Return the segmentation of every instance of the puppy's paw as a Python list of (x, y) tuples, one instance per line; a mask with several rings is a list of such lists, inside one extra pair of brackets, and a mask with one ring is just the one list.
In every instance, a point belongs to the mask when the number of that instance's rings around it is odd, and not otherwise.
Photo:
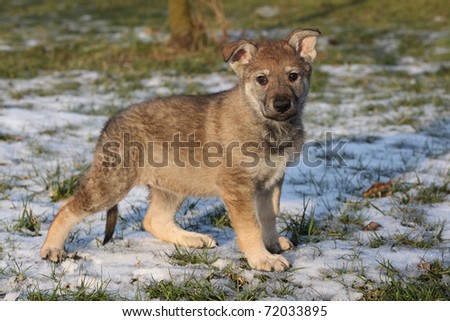
[(43, 246), (40, 253), (42, 258), (43, 259), (47, 259), (51, 261), (56, 263), (64, 261), (66, 258), (66, 253), (64, 249), (47, 247)]
[(280, 246), (282, 251), (286, 251), (292, 249), (294, 246), (292, 242), (287, 238), (283, 236), (280, 236), (278, 239)]
[(291, 241), (287, 238), (283, 236), (279, 236), (278, 238), (266, 245), (267, 250), (272, 253), (277, 254), (281, 253), (281, 252), (289, 250), (293, 248), (293, 245)]
[(262, 271), (285, 271), (291, 267), (290, 263), (287, 259), (280, 255), (273, 255), (269, 253), (257, 258), (248, 259), (249, 264), (251, 268)]
[(213, 248), (217, 246), (216, 241), (209, 235), (197, 233), (188, 232), (183, 235), (184, 236), (178, 237), (177, 236), (177, 240), (174, 243), (178, 245), (193, 248)]

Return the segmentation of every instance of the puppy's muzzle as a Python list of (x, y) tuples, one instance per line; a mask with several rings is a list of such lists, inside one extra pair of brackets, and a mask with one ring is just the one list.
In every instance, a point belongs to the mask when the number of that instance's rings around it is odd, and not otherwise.
[(267, 118), (278, 121), (285, 121), (289, 119), (297, 114), (297, 110), (295, 102), (293, 101), (291, 97), (283, 95), (279, 95), (274, 98), (270, 106), (271, 107), (266, 108), (263, 115)]
[(289, 97), (285, 96), (278, 96), (274, 99), (273, 103), (273, 107), (276, 111), (280, 113), (284, 113), (288, 111), (291, 108), (292, 104), (291, 100)]

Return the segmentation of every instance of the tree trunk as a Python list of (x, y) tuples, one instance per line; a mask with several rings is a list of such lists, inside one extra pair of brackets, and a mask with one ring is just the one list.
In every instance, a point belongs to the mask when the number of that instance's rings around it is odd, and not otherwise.
[(174, 46), (186, 49), (190, 49), (193, 44), (194, 37), (193, 33), (194, 33), (189, 4), (189, 0), (168, 0), (169, 18), (169, 22), (171, 34), (171, 42)]

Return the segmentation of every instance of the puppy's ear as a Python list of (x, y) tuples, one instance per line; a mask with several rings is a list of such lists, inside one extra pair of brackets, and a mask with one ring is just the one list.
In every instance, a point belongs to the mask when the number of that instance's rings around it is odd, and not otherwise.
[(315, 48), (317, 37), (322, 33), (317, 29), (302, 29), (293, 31), (287, 40), (289, 45), (293, 47), (300, 56), (304, 58), (307, 62), (312, 63), (317, 55)]
[(224, 46), (222, 50), (224, 61), (229, 63), (232, 68), (239, 77), (242, 78), (244, 69), (252, 60), (256, 52), (257, 48), (255, 44), (249, 41), (245, 40), (241, 40), (229, 43)]

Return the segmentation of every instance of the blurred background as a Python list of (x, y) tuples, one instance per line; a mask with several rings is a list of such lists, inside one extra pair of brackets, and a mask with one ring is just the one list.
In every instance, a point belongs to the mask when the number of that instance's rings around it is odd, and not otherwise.
[(302, 0), (258, 1), (182, 0), (160, 1), (138, 0), (127, 1), (113, 0), (54, 0), (38, 1), (20, 0), (14, 1), (1, 0), (0, 5), (0, 78), (31, 77), (42, 71), (57, 71), (71, 69), (88, 69), (112, 73), (116, 76), (129, 78), (141, 77), (154, 69), (170, 69), (178, 73), (209, 72), (222, 67), (220, 47), (223, 42), (243, 37), (255, 39), (273, 38), (288, 35), (291, 30), (302, 27), (317, 27), (324, 33), (320, 43), (318, 64), (364, 63), (393, 65), (405, 59), (416, 59), (422, 61), (448, 61), (450, 57), (450, 43), (449, 28), (450, 6), (446, 0), (401, 0), (397, 1), (379, 0)]

